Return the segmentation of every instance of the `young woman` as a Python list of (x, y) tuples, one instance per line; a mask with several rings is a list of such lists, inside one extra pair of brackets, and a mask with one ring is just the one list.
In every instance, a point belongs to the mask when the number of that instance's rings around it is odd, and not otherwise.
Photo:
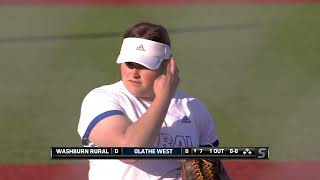
[[(102, 86), (91, 91), (84, 99), (82, 105), (78, 130), (84, 146), (131, 147), (197, 147), (211, 143), (214, 147), (218, 145), (218, 140), (213, 120), (206, 107), (197, 99), (176, 90), (180, 80), (178, 67), (172, 55), (170, 39), (167, 30), (163, 26), (146, 22), (135, 24), (125, 32), (122, 47), (117, 62), (121, 67), (122, 80), (113, 84)], [(180, 179), (180, 164), (178, 160), (90, 160), (89, 180), (110, 179), (114, 180), (123, 179), (133, 180), (150, 179)]]

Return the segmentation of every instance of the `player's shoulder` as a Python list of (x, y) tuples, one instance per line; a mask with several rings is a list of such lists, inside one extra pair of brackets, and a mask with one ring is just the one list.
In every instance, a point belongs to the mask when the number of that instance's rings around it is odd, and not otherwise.
[(183, 101), (191, 103), (192, 101), (192, 103), (197, 102), (202, 102), (199, 99), (193, 96), (181, 91), (176, 91), (174, 98), (174, 100), (179, 101)]
[(201, 124), (204, 122), (211, 122), (212, 120), (212, 116), (207, 107), (201, 100), (195, 97), (182, 92), (177, 92), (175, 96), (176, 100), (175, 98), (176, 103), (173, 104), (175, 105), (170, 106), (173, 111), (175, 111), (179, 112), (183, 111), (191, 121), (195, 122), (199, 128), (203, 128)]
[(207, 111), (207, 108), (203, 102), (199, 99), (186, 93), (181, 91), (177, 91), (173, 99), (172, 100), (172, 105), (171, 107), (181, 108), (182, 107), (184, 109), (188, 109), (188, 111), (198, 111), (200, 112)]
[(114, 98), (118, 97), (118, 94), (122, 91), (123, 83), (120, 81), (114, 83), (113, 84), (105, 85), (95, 88), (88, 92), (84, 99), (85, 100), (95, 98), (93, 99), (102, 98)]
[(112, 84), (104, 85), (103, 85), (99, 87), (95, 88), (89, 92), (89, 94), (92, 93), (116, 93), (120, 91), (122, 89), (123, 85), (122, 81), (119, 81)]

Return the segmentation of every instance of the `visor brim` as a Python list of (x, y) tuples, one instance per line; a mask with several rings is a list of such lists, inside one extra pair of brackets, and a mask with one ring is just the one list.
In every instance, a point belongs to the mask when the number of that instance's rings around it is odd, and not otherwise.
[(160, 59), (160, 58), (146, 56), (140, 55), (132, 55), (132, 54), (129, 56), (121, 54), (120, 54), (117, 59), (117, 64), (119, 64), (127, 62), (132, 62), (137, 63), (149, 69), (153, 70), (157, 70), (160, 66), (164, 59)]

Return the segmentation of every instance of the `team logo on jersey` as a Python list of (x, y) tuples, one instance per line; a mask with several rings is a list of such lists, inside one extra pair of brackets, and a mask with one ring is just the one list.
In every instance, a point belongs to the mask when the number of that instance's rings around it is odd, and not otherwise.
[(143, 44), (140, 45), (136, 48), (136, 50), (145, 51)]
[(186, 116), (184, 116), (181, 120), (182, 123), (191, 123), (191, 120)]
[(193, 146), (192, 137), (187, 135), (187, 136), (180, 134), (173, 135), (173, 134), (164, 133), (160, 133), (158, 137), (158, 141), (156, 144), (156, 146), (161, 147), (191, 147)]

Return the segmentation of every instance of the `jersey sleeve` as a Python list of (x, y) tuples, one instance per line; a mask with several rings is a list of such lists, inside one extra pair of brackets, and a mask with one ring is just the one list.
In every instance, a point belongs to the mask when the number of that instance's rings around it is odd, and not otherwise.
[(196, 121), (199, 131), (200, 138), (199, 142), (199, 146), (203, 147), (205, 146), (209, 146), (214, 145), (212, 146), (217, 147), (219, 144), (216, 128), (214, 121), (214, 120), (211, 115), (207, 108), (205, 107), (203, 103), (198, 100), (195, 100), (194, 105), (194, 110), (193, 110), (196, 115)]
[(90, 144), (90, 142), (88, 139), (92, 129), (94, 128), (97, 123), (106, 118), (110, 116), (117, 115), (124, 115), (124, 111), (118, 98), (116, 94), (101, 91), (97, 90), (93, 90), (85, 97), (82, 103), (81, 107), (80, 118), (78, 126), (78, 132), (82, 140), (82, 144), (86, 146)]

